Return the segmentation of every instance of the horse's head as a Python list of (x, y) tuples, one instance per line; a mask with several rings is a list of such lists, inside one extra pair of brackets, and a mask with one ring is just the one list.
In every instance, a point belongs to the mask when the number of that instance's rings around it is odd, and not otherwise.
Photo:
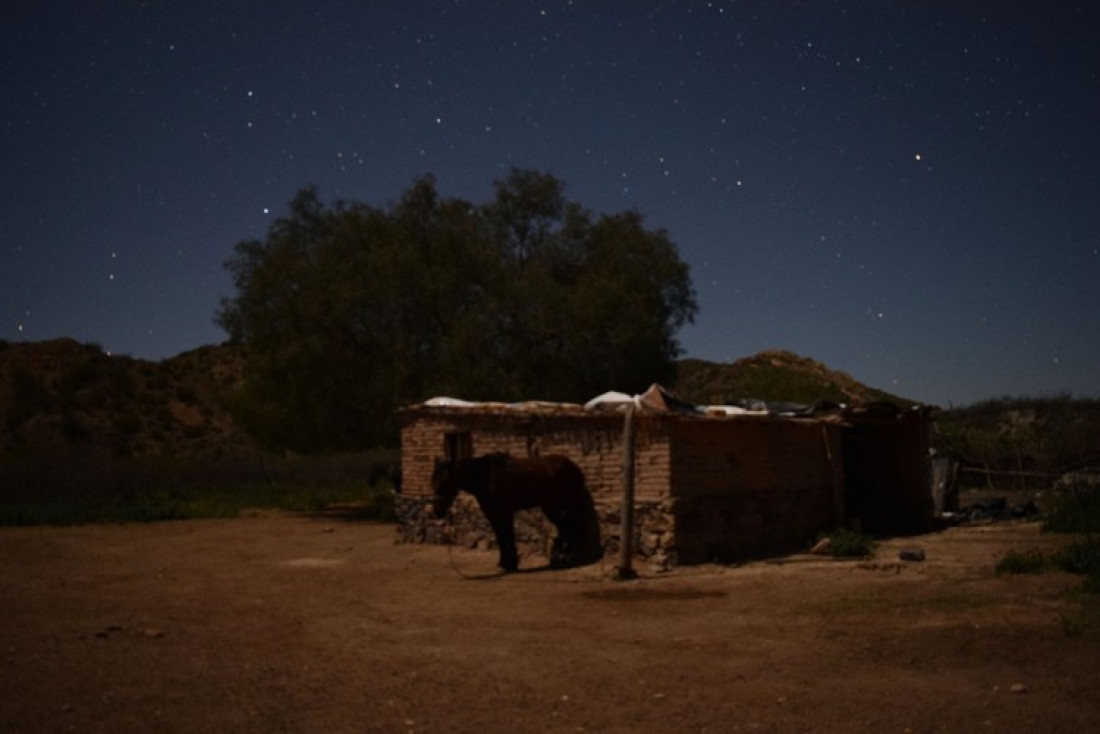
[(436, 460), (432, 476), (433, 497), (432, 502), (432, 510), (435, 516), (440, 518), (446, 515), (454, 501), (459, 489), (457, 473), (457, 461)]

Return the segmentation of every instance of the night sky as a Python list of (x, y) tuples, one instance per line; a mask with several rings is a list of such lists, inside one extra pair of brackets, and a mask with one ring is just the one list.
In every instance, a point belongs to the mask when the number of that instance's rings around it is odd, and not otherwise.
[(877, 388), (947, 407), (1005, 395), (1100, 397), (1100, 4), (1093, 0), (853, 2), (435, 1), (177, 2), (15, 0), (6, 4), (0, 32), (0, 340), (35, 341), (65, 336), (138, 358), (159, 359), (227, 338), (212, 321), (220, 299), (234, 294), (224, 263), (239, 240), (262, 237), (299, 188), (314, 183), (325, 201), (343, 197), (385, 207), (422, 175), (434, 174), (441, 194), (483, 202), (512, 167), (552, 172), (566, 183), (568, 196), (598, 213), (637, 209), (650, 227), (666, 229), (691, 268), (701, 310), (695, 324), (679, 333), (686, 356), (724, 362), (775, 347), (811, 357)]

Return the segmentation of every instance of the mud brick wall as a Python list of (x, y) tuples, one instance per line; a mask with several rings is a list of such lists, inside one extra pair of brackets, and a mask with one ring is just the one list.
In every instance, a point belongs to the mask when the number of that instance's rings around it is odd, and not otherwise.
[[(727, 418), (665, 414), (636, 415), (635, 488), (636, 550), (658, 566), (735, 560), (803, 549), (819, 533), (862, 522), (868, 532), (923, 525), (933, 517), (927, 454), (927, 422), (922, 414), (855, 415), (855, 421), (754, 416)], [(622, 478), (622, 415), (576, 411), (532, 412), (502, 409), (420, 408), (401, 415), (404, 494), (398, 501), (399, 541), (443, 542), (443, 524), (424, 515), (423, 507), (431, 492), (431, 474), (436, 460), (446, 457), (447, 434), (468, 434), (472, 456), (501, 451), (518, 456), (564, 454), (580, 465), (601, 517), (603, 542), (606, 552), (617, 552)], [(472, 501), (456, 517), (458, 542), (473, 547), (495, 547), (493, 535)], [(530, 553), (545, 553), (550, 546), (552, 528), (536, 510), (517, 519), (517, 542)]]
[(716, 420), (710, 419), (688, 420), (676, 422), (671, 460), (672, 480), (676, 498), (687, 499), (721, 493), (782, 490), (791, 491), (833, 491), (843, 479), (842, 455), (839, 426), (818, 421), (762, 417), (749, 417), (738, 419)]
[(832, 500), (829, 492), (773, 489), (768, 491), (756, 490), (724, 495), (713, 495), (676, 501), (670, 511), (674, 528), (671, 547), (661, 549), (671, 565), (686, 565), (712, 562), (729, 563), (805, 550), (818, 535), (835, 527), (832, 522)]
[[(469, 433), (472, 456), (499, 451), (518, 456), (561, 454), (570, 457), (584, 472), (588, 489), (592, 493), (601, 522), (601, 539), (607, 554), (619, 553), (622, 476), (623, 415), (594, 415), (589, 413), (535, 414), (506, 410), (496, 412), (441, 408), (402, 415), (402, 452), (403, 494), (397, 497), (398, 542), (456, 543), (469, 548), (497, 549), (494, 534), (473, 500), (461, 493), (452, 514), (453, 530), (446, 521), (433, 518), (425, 506), (432, 492), (431, 476), (436, 460), (446, 458), (446, 434)], [(668, 564), (674, 544), (672, 518), (664, 508), (669, 494), (670, 446), (666, 421), (636, 419), (635, 492), (635, 550), (659, 565)], [(519, 513), (516, 519), (517, 544), (522, 554), (548, 556), (555, 530), (538, 510)]]
[[(446, 458), (446, 434), (469, 433), (473, 456), (499, 451), (521, 457), (556, 454), (566, 455), (584, 472), (587, 486), (597, 503), (617, 503), (621, 497), (623, 416), (617, 414), (595, 415), (588, 413), (535, 414), (507, 410), (492, 412), (441, 408), (421, 411), (403, 416), (402, 437), (402, 470), (403, 492), (408, 495), (431, 496), (431, 476), (436, 460)], [(660, 500), (669, 496), (670, 449), (666, 421), (652, 420), (636, 438), (635, 497), (642, 502)]]
[[(635, 551), (658, 566), (741, 558), (766, 552), (797, 549), (817, 532), (834, 528), (843, 509), (841, 453), (838, 427), (820, 422), (752, 417), (738, 420), (638, 414), (635, 419)], [(472, 456), (500, 451), (519, 456), (565, 454), (581, 467), (601, 518), (601, 536), (606, 553), (618, 553), (621, 512), (623, 416), (568, 412), (547, 414), (510, 410), (422, 409), (403, 415), (402, 451), (404, 495), (398, 499), (399, 542), (455, 542), (467, 547), (496, 548), (491, 529), (469, 497), (455, 506), (453, 531), (425, 511), (435, 461), (446, 456), (447, 434), (468, 434)], [(517, 543), (525, 554), (547, 554), (554, 529), (536, 510), (517, 516)]]
[(734, 561), (803, 549), (819, 533), (831, 530), (843, 522), (844, 476), (840, 426), (820, 421), (759, 417), (729, 420), (695, 420), (677, 422), (672, 447), (672, 484), (675, 496), (667, 509), (673, 524), (673, 545), (664, 551), (675, 564)]

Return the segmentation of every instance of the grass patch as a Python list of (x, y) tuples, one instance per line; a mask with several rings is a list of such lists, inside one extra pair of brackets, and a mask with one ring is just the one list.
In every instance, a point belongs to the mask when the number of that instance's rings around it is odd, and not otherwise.
[(1042, 526), (1043, 532), (1066, 533), (1100, 533), (1100, 487), (1086, 484), (1077, 484), (1056, 491), (1053, 500), (1045, 511)]
[(871, 536), (844, 529), (839, 529), (830, 536), (831, 542), (828, 552), (832, 557), (861, 557), (870, 555), (874, 547), (874, 541)]
[(1052, 559), (1055, 565), (1062, 570), (1072, 573), (1085, 575), (1081, 590), (1090, 594), (1100, 594), (1100, 537), (1092, 536), (1087, 536), (1082, 539), (1074, 542), (1058, 551)]
[(1011, 550), (998, 560), (995, 570), (998, 575), (1009, 574), (1038, 574), (1049, 568), (1049, 560), (1042, 550), (1035, 548), (1030, 548), (1023, 550)]
[(1100, 537), (1087, 536), (1049, 553), (1045, 553), (1039, 549), (1011, 550), (999, 559), (995, 567), (996, 574), (1035, 574), (1055, 569), (1085, 577), (1079, 590), (1088, 594), (1100, 594)]
[(1100, 595), (1100, 537), (1094, 534), (1100, 533), (1100, 487), (1085, 483), (1079, 483), (1058, 490), (1053, 501), (1045, 512), (1042, 527), (1043, 532), (1083, 534), (1083, 538), (1074, 541), (1054, 554), (1050, 562), (1061, 570), (1086, 576), (1079, 590), (1087, 594)]

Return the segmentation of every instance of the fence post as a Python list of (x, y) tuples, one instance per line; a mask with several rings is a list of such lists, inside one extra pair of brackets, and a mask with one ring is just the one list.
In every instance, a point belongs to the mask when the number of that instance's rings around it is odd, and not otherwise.
[(617, 580), (627, 580), (636, 578), (637, 574), (632, 565), (633, 555), (634, 521), (634, 476), (635, 454), (635, 433), (634, 418), (635, 406), (632, 402), (627, 404), (624, 418), (623, 443), (622, 501), (620, 531), (620, 562), (613, 576)]

